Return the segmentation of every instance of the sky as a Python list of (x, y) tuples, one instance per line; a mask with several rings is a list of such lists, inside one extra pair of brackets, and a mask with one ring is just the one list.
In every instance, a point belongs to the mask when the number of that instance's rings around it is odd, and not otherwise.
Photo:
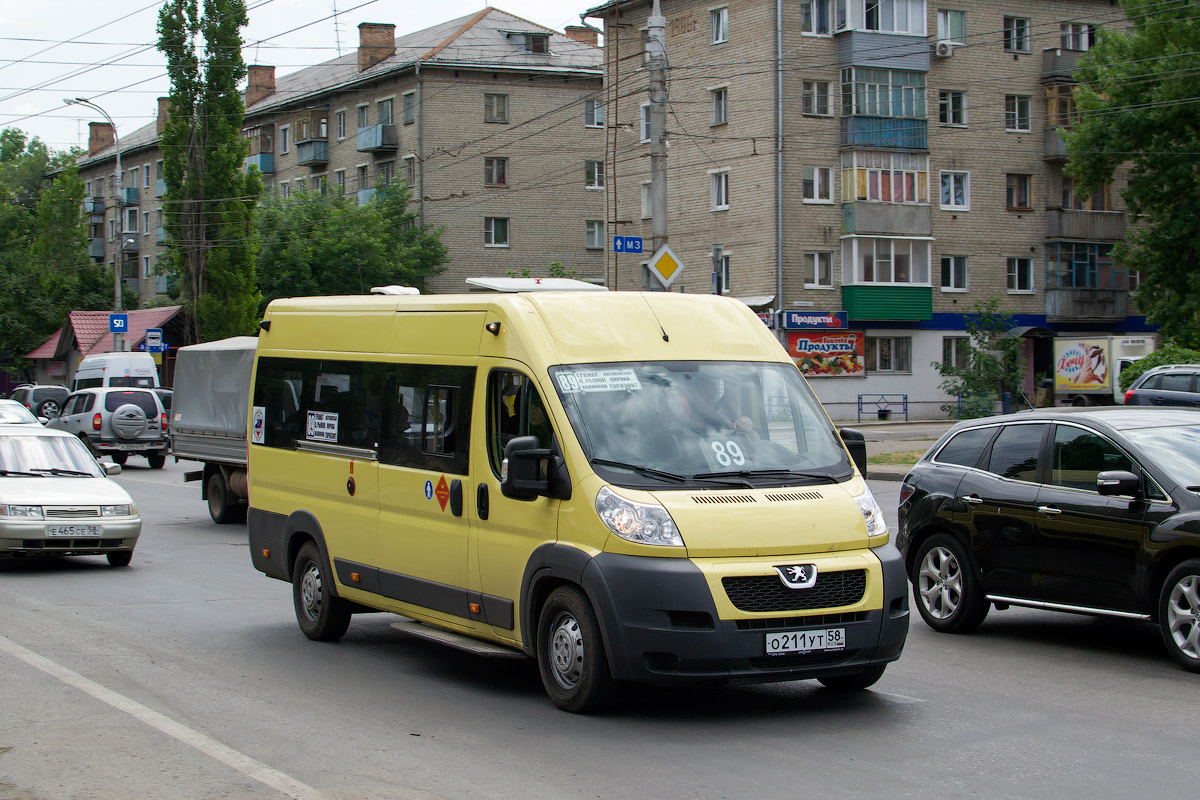
[[(86, 147), (89, 121), (103, 121), (103, 116), (80, 105), (65, 105), (62, 99), (82, 97), (93, 101), (111, 116), (120, 134), (133, 132), (154, 119), (157, 98), (169, 92), (164, 59), (155, 48), (157, 16), (163, 0), (0, 0), (0, 129), (14, 127), (38, 138), (55, 151), (77, 146)], [(342, 54), (354, 51), (358, 41), (357, 27), (361, 22), (395, 23), (398, 36), (479, 11), (489, 3), (485, 0), (246, 0), (250, 25), (243, 29), (245, 63), (274, 65), (278, 76), (337, 56), (339, 39)], [(566, 25), (579, 25), (579, 13), (601, 4), (599, 0), (491, 0), (495, 7), (561, 32)]]

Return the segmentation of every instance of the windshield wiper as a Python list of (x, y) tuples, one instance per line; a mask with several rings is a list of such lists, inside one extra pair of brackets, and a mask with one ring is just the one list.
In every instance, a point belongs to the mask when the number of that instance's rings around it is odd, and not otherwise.
[(74, 470), (58, 468), (36, 468), (33, 472), (42, 473), (49, 473), (56, 476), (71, 476), (94, 477), (92, 473)]
[(728, 471), (704, 473), (699, 473), (692, 477), (699, 479), (706, 478), (727, 477), (750, 478), (771, 478), (776, 477), (789, 478), (793, 477), (824, 481), (829, 483), (836, 482), (832, 475), (825, 473), (808, 472), (786, 469), (759, 469), (755, 470)]
[(0, 477), (18, 476), (21, 477), (40, 477), (40, 475), (34, 472), (30, 472), (17, 470), (12, 470), (0, 469)]
[(668, 480), (675, 482), (683, 482), (687, 480), (688, 476), (639, 465), (602, 458), (593, 458), (589, 463), (618, 468), (628, 469), (642, 475)]

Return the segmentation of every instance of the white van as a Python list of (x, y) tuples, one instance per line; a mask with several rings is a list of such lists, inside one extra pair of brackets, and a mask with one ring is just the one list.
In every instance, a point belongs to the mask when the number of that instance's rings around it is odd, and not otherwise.
[(73, 392), (81, 389), (108, 386), (123, 387), (156, 388), (160, 386), (157, 367), (151, 355), (143, 352), (116, 352), (95, 354), (86, 356), (80, 361), (71, 386)]

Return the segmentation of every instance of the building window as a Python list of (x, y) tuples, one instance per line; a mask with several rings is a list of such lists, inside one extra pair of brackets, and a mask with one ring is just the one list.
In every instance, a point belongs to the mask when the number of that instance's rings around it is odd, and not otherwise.
[(965, 291), (969, 288), (967, 284), (968, 276), (968, 256), (941, 256), (941, 290), (946, 291)]
[(1129, 270), (1127, 278), (1127, 288), (1130, 293), (1133, 293), (1137, 291), (1141, 282), (1141, 274), (1140, 270)]
[(415, 123), (415, 92), (408, 92), (402, 95), (402, 122), (406, 125)]
[(730, 276), (731, 256), (729, 253), (722, 252), (716, 259), (715, 268), (715, 285), (713, 288), (716, 294), (729, 294), (731, 290)]
[(604, 222), (592, 220), (586, 222), (585, 247), (588, 249), (603, 249), (604, 245)]
[(359, 165), (357, 168), (357, 191), (364, 191), (372, 188), (370, 183), (367, 165)]
[(508, 123), (508, 96), (505, 94), (484, 94), (484, 121), (494, 123)]
[(156, 211), (156, 226), (161, 228), (164, 224), (164, 212), (161, 208)]
[(604, 161), (598, 161), (590, 160), (585, 162), (585, 186), (589, 189), (603, 189), (605, 185)]
[(151, 184), (151, 169), (150, 164), (147, 164), (142, 167), (143, 184), (143, 188), (149, 188)]
[(941, 90), (939, 94), (939, 123), (945, 125), (965, 126), (967, 124), (966, 93), (962, 91), (950, 90)]
[(403, 160), (403, 178), (406, 184), (410, 187), (415, 186), (415, 167), (416, 159), (415, 155), (406, 155)]
[(652, 217), (651, 188), (651, 181), (643, 181), (641, 184), (641, 219), (648, 219)]
[(728, 6), (710, 11), (711, 35), (711, 44), (720, 44), (728, 41)]
[(377, 102), (377, 123), (383, 125), (392, 125), (394, 120), (393, 111), (393, 99), (388, 99)]
[(91, 180), (85, 181), (85, 196), (90, 198), (95, 196), (92, 193), (93, 184)]
[(284, 200), (288, 200), (291, 195), (291, 187), (288, 182), (283, 182), (279, 184), (279, 189), (280, 197)]
[(648, 143), (651, 141), (650, 120), (650, 103), (645, 103), (640, 105), (640, 139), (641, 143)]
[[(1101, 184), (1092, 188), (1090, 192), (1079, 186), (1074, 179), (1064, 176), (1062, 187), (1062, 208), (1072, 210), (1101, 211), (1112, 210), (1111, 199), (1111, 184)], [(1087, 194), (1086, 200), (1081, 196)]]
[(969, 364), (969, 337), (948, 337), (943, 337), (943, 355), (942, 360), (943, 366), (959, 369), (966, 369)]
[(507, 158), (484, 158), (485, 167), (484, 184), (490, 186), (507, 186)]
[(298, 192), (306, 192), (306, 182), (304, 178), (295, 178), (295, 190)]
[(383, 182), (383, 184), (389, 186), (394, 182), (395, 176), (395, 165), (394, 161), (379, 162), (376, 166), (376, 171), (377, 179)]
[(1005, 128), (1009, 131), (1027, 132), (1031, 130), (1031, 100), (1030, 96), (1014, 95), (1005, 95)]
[(148, 235), (151, 233), (150, 216), (150, 212), (143, 212), (142, 227), (143, 235)]
[(850, 151), (842, 154), (842, 176), (843, 202), (853, 202), (859, 200), (893, 203), (927, 204), (929, 200), (928, 189), (928, 156), (924, 154), (871, 151)]
[(865, 340), (865, 370), (870, 372), (911, 373), (911, 337), (873, 337), (868, 336)]
[(163, 160), (157, 160), (156, 163), (156, 180), (164, 180), (164, 164)]
[(509, 219), (497, 217), (485, 217), (485, 246), (494, 247), (509, 247)]
[(365, 105), (361, 105), (357, 107), (357, 128), (362, 129), (367, 128), (369, 125), (368, 113), (369, 115), (369, 106)]
[(1024, 174), (1006, 174), (1006, 205), (1009, 210), (1028, 210), (1032, 209), (1031, 194), (1031, 186), (1032, 176)]
[(1032, 293), (1034, 289), (1033, 284), (1032, 258), (1015, 258), (1009, 257), (1007, 261), (1007, 292), (1012, 293)]
[(142, 271), (141, 278), (147, 278), (152, 277), (151, 258), (150, 256), (142, 256)]
[(832, 288), (833, 284), (832, 273), (832, 264), (833, 254), (829, 252), (805, 252), (804, 256), (805, 270), (805, 288)]
[(1067, 242), (1046, 242), (1046, 289), (1064, 288), (1075, 289), (1124, 289), (1128, 284), (1127, 271), (1115, 262), (1113, 256), (1114, 245), (1110, 243), (1065, 241)]
[(803, 171), (803, 180), (802, 184), (803, 202), (818, 203), (832, 203), (831, 181), (832, 169), (827, 167), (804, 166)]
[(711, 104), (711, 108), (712, 112), (710, 125), (714, 126), (723, 125), (728, 123), (728, 88), (718, 88), (710, 90)]
[(898, 118), (926, 118), (926, 73), (918, 72), (856, 67), (848, 67), (841, 70), (843, 116), (864, 115)]
[(831, 115), (829, 99), (829, 81), (802, 81), (802, 113), (806, 115), (827, 116)]
[(604, 109), (602, 101), (597, 99), (588, 99), (584, 101), (585, 123), (585, 127), (603, 128), (604, 124)]
[(729, 185), (728, 181), (729, 175), (727, 170), (719, 170), (710, 173), (711, 181), (711, 199), (713, 211), (726, 210), (729, 208)]
[(1065, 50), (1084, 51), (1091, 49), (1096, 44), (1096, 26), (1092, 24), (1075, 22), (1061, 23), (1060, 30), (1060, 47)]
[(966, 211), (970, 209), (970, 176), (968, 172), (948, 172), (942, 171), (940, 175), (940, 207), (944, 210)]
[(1004, 16), (1003, 47), (1006, 52), (1012, 52), (1025, 53), (1030, 52), (1030, 20), (1025, 18), (1010, 17)]
[(138, 217), (139, 213), (137, 208), (126, 209), (124, 220), (124, 233), (138, 233)]
[(544, 54), (548, 52), (548, 47), (549, 35), (538, 33), (526, 33), (524, 36), (524, 52), (534, 54)]
[(843, 284), (875, 284), (930, 285), (930, 244), (928, 240), (891, 238), (850, 237), (842, 240), (842, 256)]
[(341, 196), (345, 194), (346, 180), (346, 174), (345, 170), (339, 170), (335, 172), (335, 182), (337, 189), (337, 195)]
[(965, 12), (956, 10), (937, 10), (937, 40), (958, 44), (965, 44), (966, 35), (965, 30)]
[(801, 18), (801, 32), (816, 35), (831, 35), (832, 5), (831, 0), (801, 0), (800, 8)]
[(906, 33), (925, 36), (925, 0), (835, 0), (835, 24), (838, 31), (854, 28), (860, 28), (864, 30)]
[(280, 154), (286, 154), (289, 150), (289, 128), (286, 126), (282, 126), (279, 130)]

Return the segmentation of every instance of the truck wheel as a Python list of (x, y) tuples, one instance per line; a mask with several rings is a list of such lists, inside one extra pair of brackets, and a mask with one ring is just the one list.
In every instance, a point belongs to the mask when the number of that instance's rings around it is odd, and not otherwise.
[(610, 673), (598, 622), (590, 603), (582, 592), (574, 586), (560, 586), (549, 595), (540, 613), (537, 635), (537, 659), (544, 688), (554, 704), (561, 709), (576, 713), (591, 713), (603, 710), (615, 699), (616, 685)]
[(344, 635), (350, 623), (352, 615), (348, 604), (334, 594), (332, 575), (327, 574), (322, 557), (315, 543), (308, 541), (300, 549), (292, 572), (294, 606), (299, 627), (308, 638), (317, 641), (337, 641)]
[(1072, 406), (1077, 407), (1085, 407), (1089, 405), (1089, 397), (1081, 395), (1076, 395), (1072, 401)]
[(218, 470), (209, 477), (206, 486), (207, 502), (211, 518), (218, 524), (231, 524), (243, 522), (246, 516), (246, 508), (237, 501), (229, 490), (227, 483), (222, 472)]

